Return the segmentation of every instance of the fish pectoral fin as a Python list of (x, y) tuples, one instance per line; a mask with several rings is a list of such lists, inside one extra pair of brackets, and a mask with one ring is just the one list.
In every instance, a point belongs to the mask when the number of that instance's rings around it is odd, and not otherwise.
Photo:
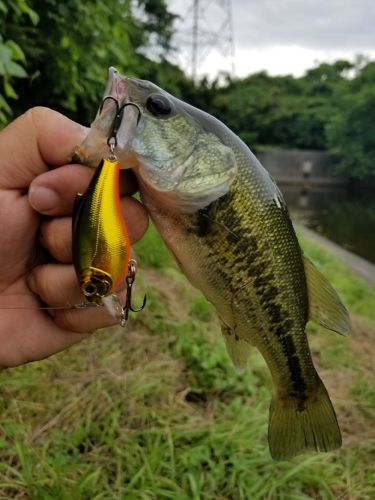
[(239, 373), (243, 373), (246, 367), (251, 348), (249, 343), (239, 338), (235, 332), (235, 330), (226, 325), (222, 320), (221, 323), (221, 330), (224, 338), (227, 351), (236, 371)]
[(351, 329), (349, 314), (342, 302), (336, 291), (323, 275), (305, 255), (303, 259), (307, 283), (309, 304), (309, 319), (328, 329), (336, 332), (347, 337)]

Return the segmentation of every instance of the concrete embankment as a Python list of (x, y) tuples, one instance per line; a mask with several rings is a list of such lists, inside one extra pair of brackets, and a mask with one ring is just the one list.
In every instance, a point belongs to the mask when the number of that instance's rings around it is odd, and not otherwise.
[(325, 248), (344, 263), (349, 268), (359, 276), (365, 280), (371, 285), (375, 286), (375, 265), (360, 257), (346, 250), (330, 240), (309, 229), (304, 226), (297, 224), (295, 224), (297, 231), (316, 242)]

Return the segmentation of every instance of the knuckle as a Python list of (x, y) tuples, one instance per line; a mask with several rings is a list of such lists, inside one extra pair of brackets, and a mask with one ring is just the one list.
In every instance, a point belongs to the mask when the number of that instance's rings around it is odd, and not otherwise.
[(43, 301), (52, 306), (61, 306), (66, 299), (68, 293), (72, 294), (75, 290), (76, 283), (73, 266), (62, 264), (50, 263), (52, 264), (43, 264), (34, 268), (31, 274), (31, 278), (33, 285), (33, 290), (40, 296)]
[(55, 287), (56, 289), (55, 283), (51, 279), (50, 273), (48, 271), (49, 266), (43, 265), (45, 266), (39, 266), (33, 270), (32, 275), (32, 279), (36, 293), (46, 302), (49, 303), (51, 299), (54, 295)]
[(58, 311), (55, 315), (55, 321), (56, 325), (65, 330), (73, 332), (84, 333), (89, 333), (89, 331), (82, 329), (79, 321), (76, 316), (79, 316), (79, 312), (75, 310), (66, 310), (62, 311)]
[(27, 121), (31, 122), (34, 125), (39, 122), (43, 121), (46, 117), (47, 114), (51, 113), (51, 111), (49, 108), (41, 106), (35, 106), (30, 108), (23, 114), (23, 118)]
[(42, 245), (56, 258), (65, 263), (71, 262), (71, 244), (70, 233), (67, 229), (66, 221), (61, 220), (48, 222), (42, 225), (41, 230)]

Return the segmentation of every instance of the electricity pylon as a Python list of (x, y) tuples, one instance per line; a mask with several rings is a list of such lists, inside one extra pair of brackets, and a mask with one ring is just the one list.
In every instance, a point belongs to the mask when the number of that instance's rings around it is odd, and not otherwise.
[[(212, 51), (218, 51), (227, 61), (226, 68), (230, 73), (234, 74), (234, 35), (232, 9), (232, 0), (193, 0), (186, 13), (181, 19), (177, 31), (176, 41), (182, 50), (183, 64), (188, 70), (193, 80), (196, 81), (198, 74), (198, 70), (201, 68), (204, 61)], [(218, 71), (223, 70), (222, 66)]]

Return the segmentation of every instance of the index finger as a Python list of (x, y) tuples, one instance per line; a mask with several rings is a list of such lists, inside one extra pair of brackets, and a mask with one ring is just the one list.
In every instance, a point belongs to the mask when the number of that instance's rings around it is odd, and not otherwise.
[(48, 108), (36, 107), (30, 109), (5, 128), (0, 134), (0, 157), (2, 161), (0, 172), (0, 188), (9, 189), (26, 189), (33, 179), (40, 174), (48, 170), (49, 166), (58, 166), (69, 162), (72, 151), (76, 145), (81, 143), (88, 132), (88, 129), (59, 113)]

